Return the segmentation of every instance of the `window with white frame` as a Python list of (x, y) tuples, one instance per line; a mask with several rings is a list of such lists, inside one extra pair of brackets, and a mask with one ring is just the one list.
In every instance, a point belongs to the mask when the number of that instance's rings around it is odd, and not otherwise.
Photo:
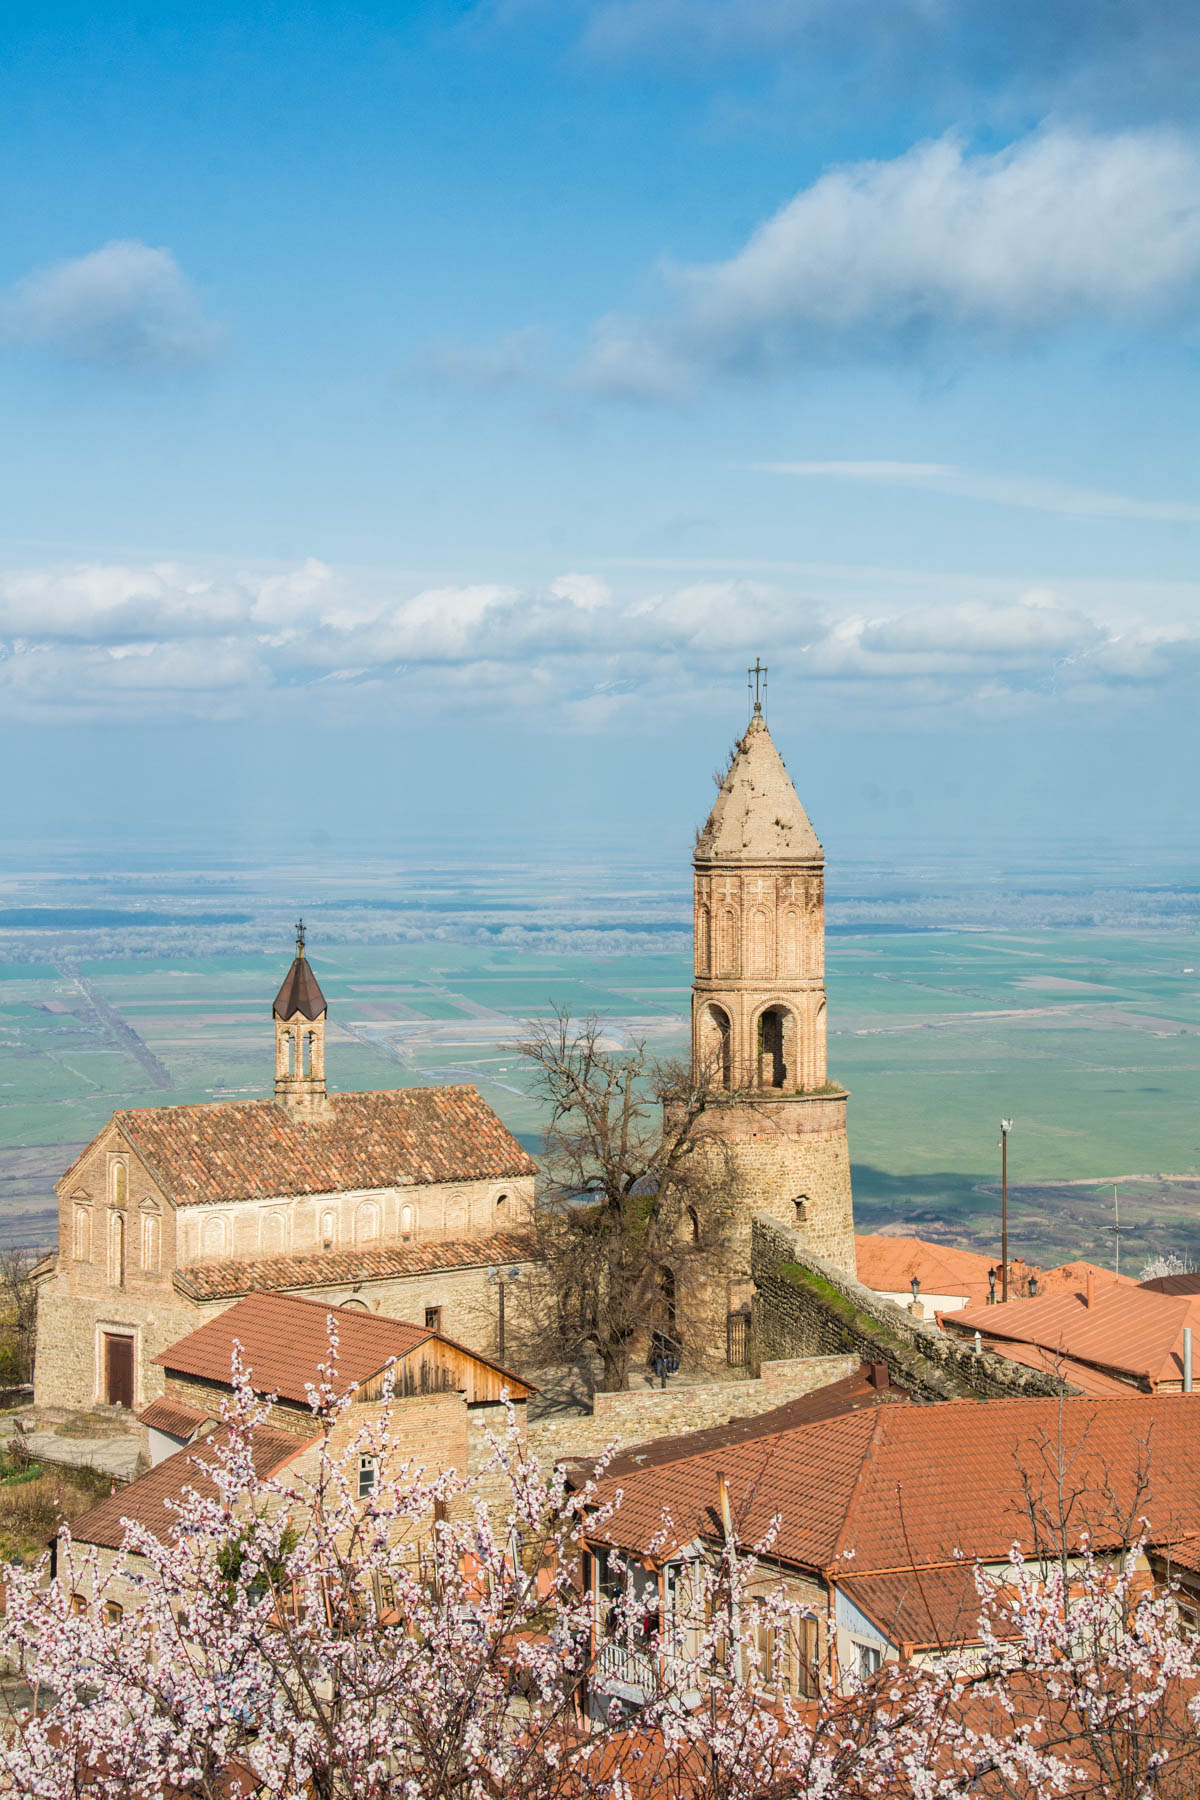
[(378, 1478), (378, 1459), (370, 1455), (361, 1455), (358, 1460), (357, 1495), (359, 1499), (368, 1498), (376, 1489)]
[(857, 1644), (857, 1672), (860, 1680), (867, 1680), (880, 1669), (882, 1658), (880, 1649), (875, 1645), (861, 1643)]

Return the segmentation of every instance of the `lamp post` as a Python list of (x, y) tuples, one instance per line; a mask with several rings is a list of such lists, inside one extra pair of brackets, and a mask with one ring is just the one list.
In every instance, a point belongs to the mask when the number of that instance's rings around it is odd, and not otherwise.
[(505, 1303), (506, 1287), (519, 1279), (520, 1271), (519, 1266), (513, 1265), (506, 1269), (494, 1267), (489, 1268), (487, 1280), (498, 1288), (498, 1359), (503, 1362), (505, 1355)]
[(1000, 1147), (1002, 1152), (1002, 1251), (1001, 1266), (1002, 1288), (1001, 1297), (1002, 1303), (1006, 1303), (1009, 1296), (1009, 1278), (1007, 1216), (1007, 1136), (1013, 1125), (1012, 1118), (1002, 1118)]

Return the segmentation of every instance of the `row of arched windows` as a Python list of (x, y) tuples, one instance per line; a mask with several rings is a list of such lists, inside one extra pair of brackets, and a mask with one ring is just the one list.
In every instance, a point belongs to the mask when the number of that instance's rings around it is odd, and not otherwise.
[[(128, 1270), (131, 1233), (136, 1248), (137, 1266), (143, 1273), (156, 1274), (161, 1270), (162, 1242), (161, 1212), (156, 1202), (148, 1200), (143, 1203), (131, 1224), (125, 1212), (115, 1207), (108, 1208), (101, 1216), (106, 1237), (105, 1247), (108, 1278), (112, 1285), (124, 1287)], [(73, 1222), (73, 1259), (77, 1262), (93, 1262), (93, 1209), (90, 1203), (75, 1202)]]
[(753, 905), (746, 914), (746, 967), (742, 970), (739, 949), (739, 915), (734, 907), (721, 907), (716, 914), (715, 947), (712, 916), (707, 905), (697, 907), (694, 932), (696, 973), (703, 975), (787, 975), (801, 973), (801, 915), (798, 907), (788, 906), (778, 914), (778, 942), (776, 955), (776, 915), (774, 909), (764, 905)]

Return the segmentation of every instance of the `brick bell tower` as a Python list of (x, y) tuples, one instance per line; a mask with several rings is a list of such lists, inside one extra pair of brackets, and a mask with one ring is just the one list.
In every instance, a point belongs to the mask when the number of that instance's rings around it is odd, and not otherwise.
[(711, 1093), (705, 1131), (722, 1140), (732, 1169), (736, 1202), (734, 1258), (745, 1269), (751, 1216), (761, 1211), (802, 1232), (814, 1251), (854, 1274), (855, 1266), (851, 1187), (846, 1125), (847, 1091), (827, 1079), (824, 967), (824, 853), (768, 730), (756, 685), (765, 671), (756, 663), (754, 712), (735, 752), (694, 854), (694, 975), (692, 1017), (692, 1079)]
[(317, 1119), (326, 1113), (325, 1042), (326, 1002), (305, 953), (305, 928), (302, 919), (296, 925), (296, 954), (273, 1004), (276, 1048), (275, 1099), (296, 1116)]

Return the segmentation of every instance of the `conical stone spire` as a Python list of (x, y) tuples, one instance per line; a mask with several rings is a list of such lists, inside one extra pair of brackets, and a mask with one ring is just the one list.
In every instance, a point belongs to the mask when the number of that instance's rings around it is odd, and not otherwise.
[(759, 864), (823, 863), (823, 850), (768, 730), (758, 704), (738, 746), (706, 825), (696, 841), (696, 862)]

